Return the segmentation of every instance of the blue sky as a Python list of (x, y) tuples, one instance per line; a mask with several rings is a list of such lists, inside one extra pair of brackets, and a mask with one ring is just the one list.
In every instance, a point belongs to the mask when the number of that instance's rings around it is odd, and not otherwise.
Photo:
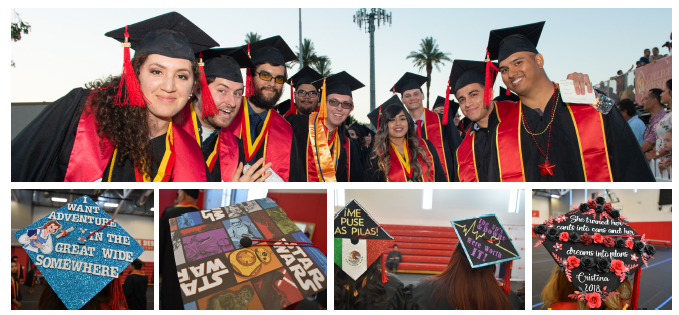
[[(671, 9), (385, 9), (393, 14), (393, 25), (380, 27), (375, 33), (376, 59), (376, 101), (378, 105), (392, 96), (389, 90), (404, 72), (418, 72), (410, 60), (404, 59), (410, 52), (418, 49), (421, 39), (430, 36), (436, 39), (441, 51), (450, 53), (450, 59), (480, 60), (484, 57), (489, 30), (542, 21), (547, 21), (537, 48), (545, 57), (547, 73), (552, 80), (565, 79), (567, 74), (575, 71), (587, 73), (595, 83), (607, 79), (620, 69), (626, 71), (643, 53), (643, 49), (662, 46), (669, 38), (671, 30)], [(102, 35), (108, 31), (171, 11), (176, 9), (18, 9), (21, 18), (31, 24), (32, 32), (20, 41), (11, 44), (11, 56), (16, 65), (11, 71), (11, 102), (54, 101), (72, 89), (95, 79), (120, 74), (123, 55), (119, 42)], [(318, 54), (330, 56), (333, 73), (345, 70), (367, 86), (354, 92), (355, 116), (359, 121), (368, 122), (366, 115), (369, 109), (369, 35), (354, 23), (352, 18), (357, 9), (302, 9), (303, 37), (312, 39)], [(298, 9), (177, 9), (181, 13), (214, 38), (223, 48), (243, 45), (245, 34), (251, 31), (268, 37), (280, 34), (294, 51), (299, 44)], [(437, 95), (445, 96), (445, 88), (452, 64), (448, 61), (439, 71), (433, 70), (430, 96), (432, 104)], [(289, 98), (288, 85), (280, 101)], [(661, 54), (667, 54), (666, 48), (661, 48)], [(499, 79), (495, 90), (503, 83)]]

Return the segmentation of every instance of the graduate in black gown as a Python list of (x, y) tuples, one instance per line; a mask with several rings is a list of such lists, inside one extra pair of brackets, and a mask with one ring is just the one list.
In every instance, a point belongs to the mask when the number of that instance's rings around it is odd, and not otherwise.
[(367, 164), (369, 156), (373, 148), (367, 143), (372, 139), (368, 128), (356, 122), (349, 127), (350, 138), (354, 139), (356, 143), (359, 148), (361, 161), (364, 166)]
[[(344, 71), (343, 71), (325, 79), (325, 83), (323, 79), (314, 82), (314, 86), (319, 89), (325, 84), (326, 88), (322, 97), (319, 112), (313, 112), (309, 115), (290, 115), (286, 117), (292, 126), (294, 135), (298, 144), (298, 155), (302, 160), (301, 164), (306, 165), (305, 179), (309, 182), (334, 181), (341, 182), (364, 182), (364, 169), (360, 153), (360, 148), (354, 140), (345, 135), (345, 121), (354, 108), (352, 91), (362, 88), (363, 84)], [(311, 132), (316, 129), (316, 133)]]
[(402, 104), (395, 103), (386, 107), (381, 113), (379, 121), (379, 126), (372, 152), (366, 167), (366, 181), (377, 182), (404, 182), (408, 181), (423, 182), (448, 182), (435, 147), (429, 140), (417, 137), (414, 122)]
[[(191, 22), (175, 11), (109, 32), (105, 35), (124, 43), (125, 59), (123, 75), (91, 82), (84, 88), (76, 88), (44, 109), (12, 142), (12, 181), (205, 181), (206, 177), (199, 146), (187, 134), (172, 122), (187, 102), (199, 73), (194, 53), (219, 45)], [(133, 61), (129, 60), (129, 49), (135, 49)], [(163, 88), (172, 83), (173, 89)]]
[(393, 251), (390, 252), (387, 257), (386, 265), (387, 269), (393, 273), (395, 273), (402, 259), (401, 253), (398, 250), (398, 245), (394, 244), (393, 247)]
[(296, 60), (296, 56), (280, 36), (275, 36), (242, 46), (248, 53), (255, 68), (247, 69), (246, 88), (246, 96), (243, 100), (239, 114), (234, 119), (227, 129), (242, 140), (243, 144), (247, 169), (263, 157), (267, 163), (272, 162), (270, 169), (273, 174), (265, 181), (289, 182), (305, 181), (303, 160), (298, 156), (297, 143), (290, 125), (274, 108), (282, 94), (284, 85), (287, 79), (286, 62)]
[[(320, 100), (320, 93), (316, 87), (312, 83), (323, 78), (323, 76), (308, 66), (306, 66), (289, 78), (287, 82), (291, 86), (291, 98), (288, 103), (289, 105), (287, 110), (280, 114), (286, 117), (292, 114), (300, 114), (309, 115), (316, 111)], [(292, 93), (293, 88), (295, 93)]]
[(544, 22), (491, 31), (488, 48), (490, 60), (498, 59), (499, 71), (506, 86), (520, 97), (520, 102), (505, 101), (497, 104), (507, 109), (506, 117), (501, 120), (491, 138), (491, 153), (489, 181), (582, 181), (654, 181), (654, 177), (628, 124), (618, 110), (612, 110), (607, 114), (602, 114), (589, 104), (567, 104), (563, 102), (558, 85), (548, 78), (544, 69), (545, 58), (537, 51), (536, 47)]

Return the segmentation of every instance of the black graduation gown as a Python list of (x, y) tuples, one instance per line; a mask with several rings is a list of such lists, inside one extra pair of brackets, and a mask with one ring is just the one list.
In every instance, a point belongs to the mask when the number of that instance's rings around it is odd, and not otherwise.
[[(451, 119), (448, 125), (443, 125), (443, 119), (441, 114), (436, 114), (438, 115), (442, 130), (443, 146), (446, 159), (446, 162), (449, 174), (453, 174), (456, 170), (453, 161), (453, 155), (455, 151), (461, 142), (461, 137), (460, 139), (459, 133), (455, 132), (454, 127)], [(422, 138), (428, 140), (426, 128), (422, 128)], [(452, 175), (448, 177), (452, 180), (453, 176)]]
[(79, 121), (85, 103), (91, 91), (83, 88), (75, 88), (66, 95), (50, 104), (11, 141), (11, 182), (17, 182), (36, 181), (63, 182), (64, 180), (74, 142)]
[[(114, 164), (110, 180), (112, 182), (135, 182), (136, 178), (134, 166), (132, 161), (127, 158), (124, 162), (119, 154)], [(167, 133), (166, 133), (151, 139), (152, 148), (155, 159), (152, 168), (153, 175), (152, 173), (151, 179), (153, 179), (157, 173), (158, 169), (166, 150), (166, 139)], [(109, 174), (111, 166), (111, 161), (109, 161), (104, 171), (104, 175), (101, 181), (108, 182), (109, 180)]]
[(159, 272), (162, 279), (160, 283), (160, 310), (173, 309), (184, 310), (184, 304), (182, 298), (181, 290), (178, 279), (176, 264), (174, 256), (174, 250), (170, 231), (169, 220), (189, 212), (198, 211), (198, 209), (193, 207), (168, 207), (163, 213), (159, 221), (160, 258), (159, 265)]
[[(340, 136), (340, 155), (338, 159), (336, 174), (335, 178), (340, 182), (354, 182), (364, 182), (364, 170), (358, 146), (355, 141), (349, 141), (350, 149), (350, 174), (347, 173), (347, 153), (344, 147), (345, 142), (347, 138), (344, 135), (344, 127), (340, 126), (338, 131)], [(297, 114), (285, 116), (285, 119), (293, 126), (293, 133), (297, 143), (297, 155), (301, 160), (300, 164), (302, 165), (303, 175), (303, 181), (306, 181), (306, 169), (307, 148), (306, 144), (308, 139), (309, 131), (309, 115)]]
[[(406, 302), (403, 283), (394, 275), (390, 273), (387, 273), (388, 279), (387, 283), (384, 283), (385, 295), (385, 301), (381, 303), (373, 303), (371, 298), (369, 295), (364, 297), (367, 305), (358, 309), (373, 310), (404, 310), (406, 306)], [(335, 304), (335, 309), (339, 309), (339, 306)], [(382, 279), (374, 279), (378, 281)]]
[[(208, 167), (207, 171), (208, 173), (207, 180), (209, 182), (222, 182), (221, 173), (220, 159), (217, 153), (213, 167), (211, 173)], [(206, 141), (201, 144), (201, 147), (204, 159), (207, 163), (207, 160), (214, 150), (217, 143), (218, 137), (209, 137)], [(238, 144), (239, 156), (238, 162), (241, 162), (245, 164), (245, 158), (242, 140), (236, 137), (232, 134), (227, 132), (221, 132), (220, 137), (228, 136), (230, 137), (234, 137)], [(232, 179), (224, 179), (224, 181), (229, 181)]]
[[(406, 287), (405, 292), (407, 302), (406, 309), (411, 310), (454, 310), (457, 308), (450, 304), (446, 298), (447, 294), (444, 292), (437, 304), (440, 293), (436, 288), (440, 280), (422, 279), (417, 284)], [(512, 291), (509, 292), (511, 293), (507, 296), (514, 310), (524, 309), (518, 296)]]
[[(289, 182), (305, 182), (306, 178), (305, 165), (304, 161), (299, 155), (297, 140), (296, 139), (293, 128), (293, 134), (291, 143), (290, 152)], [(259, 159), (263, 157), (265, 149), (264, 143), (262, 143), (255, 155), (255, 157), (247, 164), (252, 164), (256, 163)], [(260, 134), (264, 124), (262, 123), (257, 126), (256, 133), (256, 137)], [(256, 128), (252, 124), (252, 120), (251, 123), (250, 128)], [(269, 163), (266, 160), (265, 163)], [(241, 132), (245, 132), (244, 130)]]
[(129, 310), (147, 310), (147, 296), (146, 298), (148, 283), (148, 276), (140, 274), (131, 274), (125, 278), (125, 281), (122, 286), (125, 297)]
[[(387, 268), (392, 270), (397, 269), (398, 264), (401, 262), (402, 257), (400, 252), (396, 251), (391, 251), (393, 252), (389, 252), (388, 257), (387, 255), (386, 266)], [(392, 258), (396, 258), (393, 261)], [(393, 264), (393, 266), (390, 265)]]
[[(369, 159), (366, 167), (366, 181), (371, 182), (387, 182), (385, 174), (381, 171), (376, 160)], [(435, 182), (447, 182), (447, 180), (442, 166), (438, 157), (438, 153), (433, 145), (429, 140), (423, 139), (427, 145), (431, 153), (434, 164), (435, 176)]]
[[(545, 158), (540, 152), (531, 135), (521, 125), (521, 146), (525, 176), (526, 181), (545, 182), (585, 182), (583, 166), (580, 156), (578, 142), (574, 124), (567, 106), (561, 99), (560, 93), (552, 126), (550, 148), (548, 157), (550, 164), (556, 165), (553, 169), (554, 176), (540, 176), (538, 165), (544, 164)], [(639, 182), (656, 181), (630, 127), (619, 111), (614, 109), (607, 114), (602, 116), (613, 181)], [(527, 106), (522, 104), (522, 109), (531, 131), (535, 133), (543, 131), (549, 123), (551, 118), (553, 97), (549, 100), (542, 117), (536, 111)], [(496, 145), (491, 145), (491, 155), (489, 173), (488, 177), (490, 181), (500, 181)], [(543, 134), (535, 137), (542, 150), (546, 153), (549, 130)], [(491, 135), (491, 144), (495, 143), (496, 136), (494, 131)]]
[[(490, 160), (491, 146), (491, 134), (494, 133), (498, 121), (495, 107), (489, 116), (487, 128), (480, 128), (475, 131), (476, 135), (474, 140), (475, 158), (476, 169), (479, 182), (488, 182), (488, 172)], [(460, 146), (454, 152), (453, 160), (455, 169), (454, 175), (451, 179), (451, 181), (459, 182), (460, 180), (458, 173), (457, 154)], [(475, 127), (477, 123), (472, 123), (471, 129)]]

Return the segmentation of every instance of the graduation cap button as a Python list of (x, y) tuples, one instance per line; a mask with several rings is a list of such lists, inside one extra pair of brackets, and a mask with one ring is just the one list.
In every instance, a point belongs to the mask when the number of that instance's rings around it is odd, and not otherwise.
[(252, 244), (252, 240), (248, 237), (242, 237), (239, 242), (242, 247), (247, 248), (251, 246)]

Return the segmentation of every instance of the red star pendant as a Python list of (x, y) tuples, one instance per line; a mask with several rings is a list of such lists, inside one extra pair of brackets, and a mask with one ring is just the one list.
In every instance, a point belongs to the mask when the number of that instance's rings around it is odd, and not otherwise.
[(555, 165), (549, 163), (548, 159), (546, 159), (544, 164), (537, 166), (540, 168), (541, 172), (541, 174), (539, 175), (543, 176), (547, 174), (550, 176), (553, 176), (553, 170), (555, 167)]

